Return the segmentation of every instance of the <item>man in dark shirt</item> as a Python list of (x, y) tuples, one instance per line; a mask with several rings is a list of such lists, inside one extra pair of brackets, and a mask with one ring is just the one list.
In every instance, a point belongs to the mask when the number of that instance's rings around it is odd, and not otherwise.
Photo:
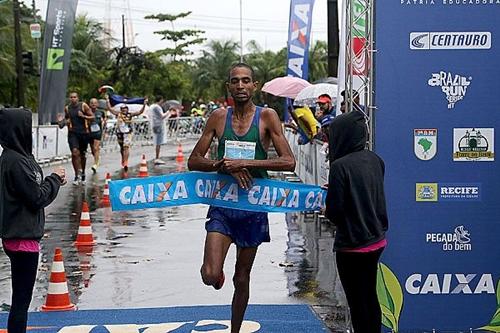
[(75, 92), (71, 92), (69, 97), (71, 102), (65, 107), (64, 114), (58, 116), (59, 125), (60, 129), (66, 125), (68, 126), (68, 142), (72, 156), (72, 163), (75, 174), (75, 177), (73, 183), (75, 185), (85, 184), (85, 175), (86, 155), (87, 149), (91, 139), (89, 133), (89, 122), (95, 118), (89, 106), (85, 103), (79, 101), (79, 95)]
[(380, 256), (387, 243), (385, 237), (388, 226), (384, 188), (384, 178), (385, 166), (381, 158), (374, 153), (365, 149), (367, 141), (368, 132), (364, 114), (359, 109), (335, 117), (329, 128), (330, 173), (326, 203), (326, 215), (337, 227), (334, 244), (338, 271), (349, 305), (353, 326), (355, 332), (381, 332), (381, 311), (376, 292), (377, 269)]

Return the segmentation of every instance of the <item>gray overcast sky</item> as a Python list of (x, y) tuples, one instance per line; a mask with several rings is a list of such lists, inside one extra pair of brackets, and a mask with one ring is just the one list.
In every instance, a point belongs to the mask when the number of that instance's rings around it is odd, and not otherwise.
[[(239, 27), (240, 0), (111, 0), (112, 5), (111, 20), (114, 38), (121, 38), (120, 20), (123, 13), (127, 18), (127, 3), (129, 2), (135, 37), (135, 44), (145, 51), (153, 51), (167, 46), (169, 42), (163, 41), (152, 32), (159, 30), (171, 28), (168, 23), (159, 23), (153, 20), (145, 20), (143, 16), (160, 13), (177, 14), (181, 12), (192, 11), (191, 15), (186, 18), (176, 20), (176, 29), (198, 29), (206, 31), (204, 37), (208, 39), (226, 40), (231, 39), (239, 43), (240, 38)], [(286, 46), (288, 35), (289, 0), (242, 0), (243, 18), (243, 41), (244, 45), (252, 39), (256, 40), (262, 48), (276, 51)], [(327, 0), (316, 0), (313, 11), (312, 32), (311, 40), (327, 40)], [(86, 13), (101, 22), (105, 22), (105, 0), (79, 0), (77, 15)], [(48, 0), (35, 0), (36, 6), (40, 10), (41, 16), (45, 18)], [(27, 5), (31, 6), (31, 0), (23, 0)], [(196, 52), (199, 48), (192, 50)]]

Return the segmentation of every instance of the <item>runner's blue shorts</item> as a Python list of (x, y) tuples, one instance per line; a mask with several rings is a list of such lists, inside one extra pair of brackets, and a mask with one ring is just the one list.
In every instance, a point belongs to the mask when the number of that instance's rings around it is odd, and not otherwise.
[(208, 220), (205, 226), (206, 232), (217, 232), (225, 235), (231, 238), (236, 245), (243, 248), (250, 247), (256, 247), (265, 242), (270, 242), (268, 213), (247, 211), (210, 206), (207, 216)]

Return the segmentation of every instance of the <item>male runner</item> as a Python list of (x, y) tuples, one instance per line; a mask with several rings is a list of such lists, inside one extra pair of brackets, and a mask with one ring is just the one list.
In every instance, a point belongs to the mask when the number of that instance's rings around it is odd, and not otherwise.
[(104, 110), (99, 108), (99, 102), (96, 98), (92, 98), (89, 102), (90, 108), (95, 118), (93, 120), (90, 125), (90, 141), (92, 155), (94, 156), (94, 163), (91, 168), (92, 172), (95, 174), (100, 163), (100, 144), (102, 139), (103, 133), (103, 129), (105, 125), (106, 119), (106, 114)]
[(116, 130), (117, 140), (120, 147), (121, 159), (121, 164), (124, 172), (128, 172), (128, 162), (130, 151), (130, 147), (132, 140), (132, 121), (133, 117), (141, 115), (145, 110), (148, 100), (146, 97), (144, 100), (142, 108), (136, 112), (131, 112), (126, 104), (120, 104), (120, 111), (116, 111), (111, 105), (108, 96), (107, 99), (107, 107), (110, 112), (117, 117)]
[(71, 151), (72, 163), (75, 175), (73, 185), (78, 185), (85, 184), (85, 174), (86, 156), (87, 148), (90, 142), (89, 127), (90, 121), (94, 119), (94, 116), (87, 104), (79, 101), (79, 95), (75, 92), (71, 92), (69, 96), (71, 102), (64, 108), (64, 115), (58, 115), (59, 127), (62, 128), (66, 125), (68, 126), (68, 143)]
[[(279, 117), (274, 110), (255, 106), (251, 99), (257, 86), (252, 68), (243, 62), (232, 66), (229, 73), (229, 80), (226, 85), (235, 102), (234, 108), (221, 109), (215, 110), (209, 118), (206, 126), (188, 161), (188, 169), (208, 172), (215, 171), (232, 175), (241, 187), (248, 190), (251, 186), (252, 177), (267, 178), (266, 170), (281, 171), (294, 171), (295, 161), (291, 150), (283, 134)], [(235, 289), (232, 302), (231, 333), (239, 332), (248, 302), (250, 274), (258, 246), (263, 242), (270, 242), (267, 213), (245, 211), (211, 206), (209, 210), (206, 225), (207, 236), (205, 242), (204, 258), (201, 270), (202, 279), (205, 284), (220, 290), (224, 282), (223, 266), (230, 245), (234, 242), (237, 247), (237, 257), (233, 282)], [(204, 157), (214, 138), (218, 138), (218, 160), (211, 160)], [(267, 160), (267, 152), (272, 141), (279, 157)], [(246, 159), (237, 159), (227, 152), (235, 152), (240, 156), (246, 156)]]

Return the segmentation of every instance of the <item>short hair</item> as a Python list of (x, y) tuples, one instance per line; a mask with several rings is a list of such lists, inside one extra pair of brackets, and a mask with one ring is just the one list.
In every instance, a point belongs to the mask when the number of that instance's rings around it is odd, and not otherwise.
[(159, 95), (158, 94), (155, 98), (155, 102), (161, 102), (159, 101), (163, 100), (163, 96)]
[(228, 78), (228, 83), (230, 80), (231, 76), (231, 72), (236, 68), (247, 68), (249, 71), (250, 69), (252, 81), (255, 81), (255, 73), (253, 68), (249, 65), (245, 63), (241, 62), (233, 64), (230, 68)]
[(79, 96), (78, 92), (74, 91), (72, 91), (72, 93), (71, 91), (69, 95), (71, 96), (72, 94), (76, 94), (77, 97), (79, 97)]

